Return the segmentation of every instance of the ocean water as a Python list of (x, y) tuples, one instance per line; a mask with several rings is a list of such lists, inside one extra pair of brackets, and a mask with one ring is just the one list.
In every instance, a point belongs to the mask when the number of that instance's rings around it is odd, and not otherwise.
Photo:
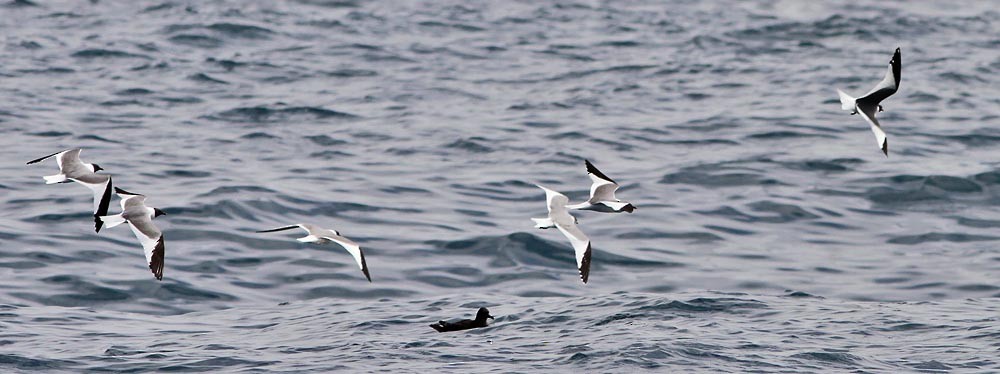
[[(88, 1), (3, 0), (0, 11), (0, 240), (0, 372), (320, 372), (339, 371), (562, 372), (897, 372), (1000, 371), (1000, 82), (1000, 11), (989, 1), (416, 1), (305, 0), (295, 1)], [(25, 166), (26, 161), (70, 147), (83, 147), (83, 160), (100, 164), (121, 188), (149, 195), (147, 203), (168, 212), (155, 220), (167, 239), (164, 281), (153, 280), (133, 234), (122, 227), (93, 232), (90, 191), (75, 184), (44, 185), (41, 176), (56, 173), (54, 161)], [(595, 247), (589, 285), (580, 283), (568, 241), (555, 230), (535, 230), (529, 218), (546, 214), (541, 182), (579, 201), (589, 193), (584, 158), (623, 185), (617, 196), (639, 207), (633, 214), (575, 213)], [(889, 138), (889, 157), (881, 154), (865, 121), (840, 110), (836, 87), (859, 96), (881, 79), (894, 48), (902, 48), (902, 83), (879, 117)], [(298, 232), (255, 234), (254, 230), (307, 221), (336, 229), (363, 245), (373, 280), (369, 285), (342, 248), (297, 243)], [(441, 335), (426, 325), (442, 319), (470, 318), (481, 305), (498, 317), (490, 328)]]

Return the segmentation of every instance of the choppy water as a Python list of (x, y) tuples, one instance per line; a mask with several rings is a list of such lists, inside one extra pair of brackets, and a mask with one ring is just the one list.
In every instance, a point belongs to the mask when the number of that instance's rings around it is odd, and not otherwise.
[[(0, 144), (4, 148), (0, 185), (0, 366), (6, 371), (171, 371), (486, 370), (630, 371), (635, 369), (780, 372), (1000, 370), (1000, 249), (1000, 164), (997, 159), (1000, 142), (1000, 15), (993, 2), (899, 1), (840, 2), (478, 1), (7, 1), (0, 6)], [(26, 167), (23, 162), (68, 147), (84, 147), (83, 160), (104, 166), (120, 187), (149, 195), (148, 203), (169, 213), (157, 220), (168, 241), (164, 281), (154, 281), (130, 232), (119, 227), (93, 234), (88, 190), (76, 185), (42, 185), (41, 175), (54, 174), (54, 162)], [(624, 185), (618, 195), (640, 207), (633, 215), (577, 214), (595, 249), (589, 285), (579, 283), (568, 243), (558, 232), (534, 230), (529, 218), (546, 212), (538, 181), (580, 199), (588, 193), (584, 157)], [(894, 47), (903, 50), (902, 84), (879, 117), (889, 135), (890, 157), (883, 157), (863, 120), (841, 111), (834, 88), (861, 95), (880, 79)], [(343, 249), (299, 244), (292, 234), (253, 234), (256, 230), (307, 220), (335, 228), (364, 245), (374, 282), (368, 285)], [(426, 325), (443, 318), (468, 317), (482, 304), (499, 316), (493, 328), (439, 335)]]

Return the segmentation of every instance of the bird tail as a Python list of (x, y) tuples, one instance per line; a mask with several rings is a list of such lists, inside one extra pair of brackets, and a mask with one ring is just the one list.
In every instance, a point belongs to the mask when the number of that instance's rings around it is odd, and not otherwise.
[(120, 215), (111, 215), (109, 216), (99, 216), (98, 218), (107, 225), (108, 228), (114, 227), (126, 222), (125, 218)]
[(56, 174), (58, 175), (44, 176), (43, 177), (44, 181), (45, 179), (46, 184), (53, 184), (66, 182), (68, 180), (66, 175), (64, 174)]
[(302, 242), (308, 243), (313, 242), (318, 242), (322, 240), (318, 237), (313, 235), (309, 235), (304, 237), (298, 238), (295, 240)]
[(539, 229), (543, 229), (554, 228), (555, 226), (554, 222), (549, 218), (531, 218), (531, 220), (535, 222), (535, 227)]
[(841, 103), (842, 109), (849, 111), (854, 111), (856, 107), (856, 102), (855, 104), (856, 99), (847, 94), (838, 88), (837, 90)]

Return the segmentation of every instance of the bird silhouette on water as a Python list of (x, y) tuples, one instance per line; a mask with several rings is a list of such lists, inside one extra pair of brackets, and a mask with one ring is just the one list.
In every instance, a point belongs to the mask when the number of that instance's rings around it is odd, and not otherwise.
[(489, 325), (488, 319), (494, 319), (487, 308), (481, 307), (478, 311), (475, 320), (466, 319), (459, 321), (450, 323), (442, 320), (437, 323), (429, 325), (439, 332), (459, 331), (469, 329), (485, 327)]

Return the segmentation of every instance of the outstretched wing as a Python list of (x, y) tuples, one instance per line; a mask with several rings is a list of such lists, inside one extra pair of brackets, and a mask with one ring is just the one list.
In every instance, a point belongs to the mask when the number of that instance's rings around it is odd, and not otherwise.
[(572, 216), (567, 213), (557, 217), (553, 217), (556, 227), (564, 236), (568, 238), (575, 251), (578, 268), (582, 282), (587, 283), (589, 276), (592, 249), (591, 248), (590, 239), (580, 230)]
[(615, 181), (608, 177), (596, 168), (589, 160), (585, 160), (585, 164), (587, 168), (588, 175), (593, 182), (590, 191), (590, 197), (588, 201), (592, 204), (603, 201), (616, 201), (615, 193), (619, 186)]
[[(40, 162), (54, 156), (59, 155), (62, 153), (69, 151), (67, 150), (63, 150), (65, 151), (61, 151), (36, 159), (27, 162), (28, 165)], [(61, 160), (56, 159), (58, 160), (57, 161), (61, 166)]]
[(866, 105), (871, 105), (876, 106), (882, 101), (896, 92), (900, 81), (901, 67), (901, 58), (900, 49), (897, 48), (889, 64), (887, 72), (883, 79), (871, 90), (857, 100), (859, 106)]
[(363, 252), (358, 244), (345, 237), (337, 235), (329, 235), (322, 238), (333, 241), (342, 246), (353, 256), (357, 264), (370, 283), (371, 281), (370, 275)]
[(875, 136), (878, 146), (886, 156), (888, 156), (887, 149), (887, 137), (875, 116), (877, 109), (877, 105), (873, 106), (863, 106), (859, 105), (858, 108), (861, 115), (870, 125), (871, 129)]
[(297, 225), (292, 225), (280, 227), (272, 229), (256, 231), (258, 233), (264, 233), (281, 231), (293, 229), (298, 228), (302, 228), (300, 225), (296, 224)]
[(91, 190), (94, 196), (94, 205), (95, 231), (99, 232), (104, 223), (97, 217), (106, 216), (110, 204), (112, 187), (112, 180), (110, 175), (93, 173), (72, 179)]
[(161, 231), (153, 224), (152, 220), (148, 215), (131, 218), (128, 222), (130, 228), (142, 246), (147, 260), (147, 264), (157, 280), (162, 280), (165, 249), (163, 236)]

